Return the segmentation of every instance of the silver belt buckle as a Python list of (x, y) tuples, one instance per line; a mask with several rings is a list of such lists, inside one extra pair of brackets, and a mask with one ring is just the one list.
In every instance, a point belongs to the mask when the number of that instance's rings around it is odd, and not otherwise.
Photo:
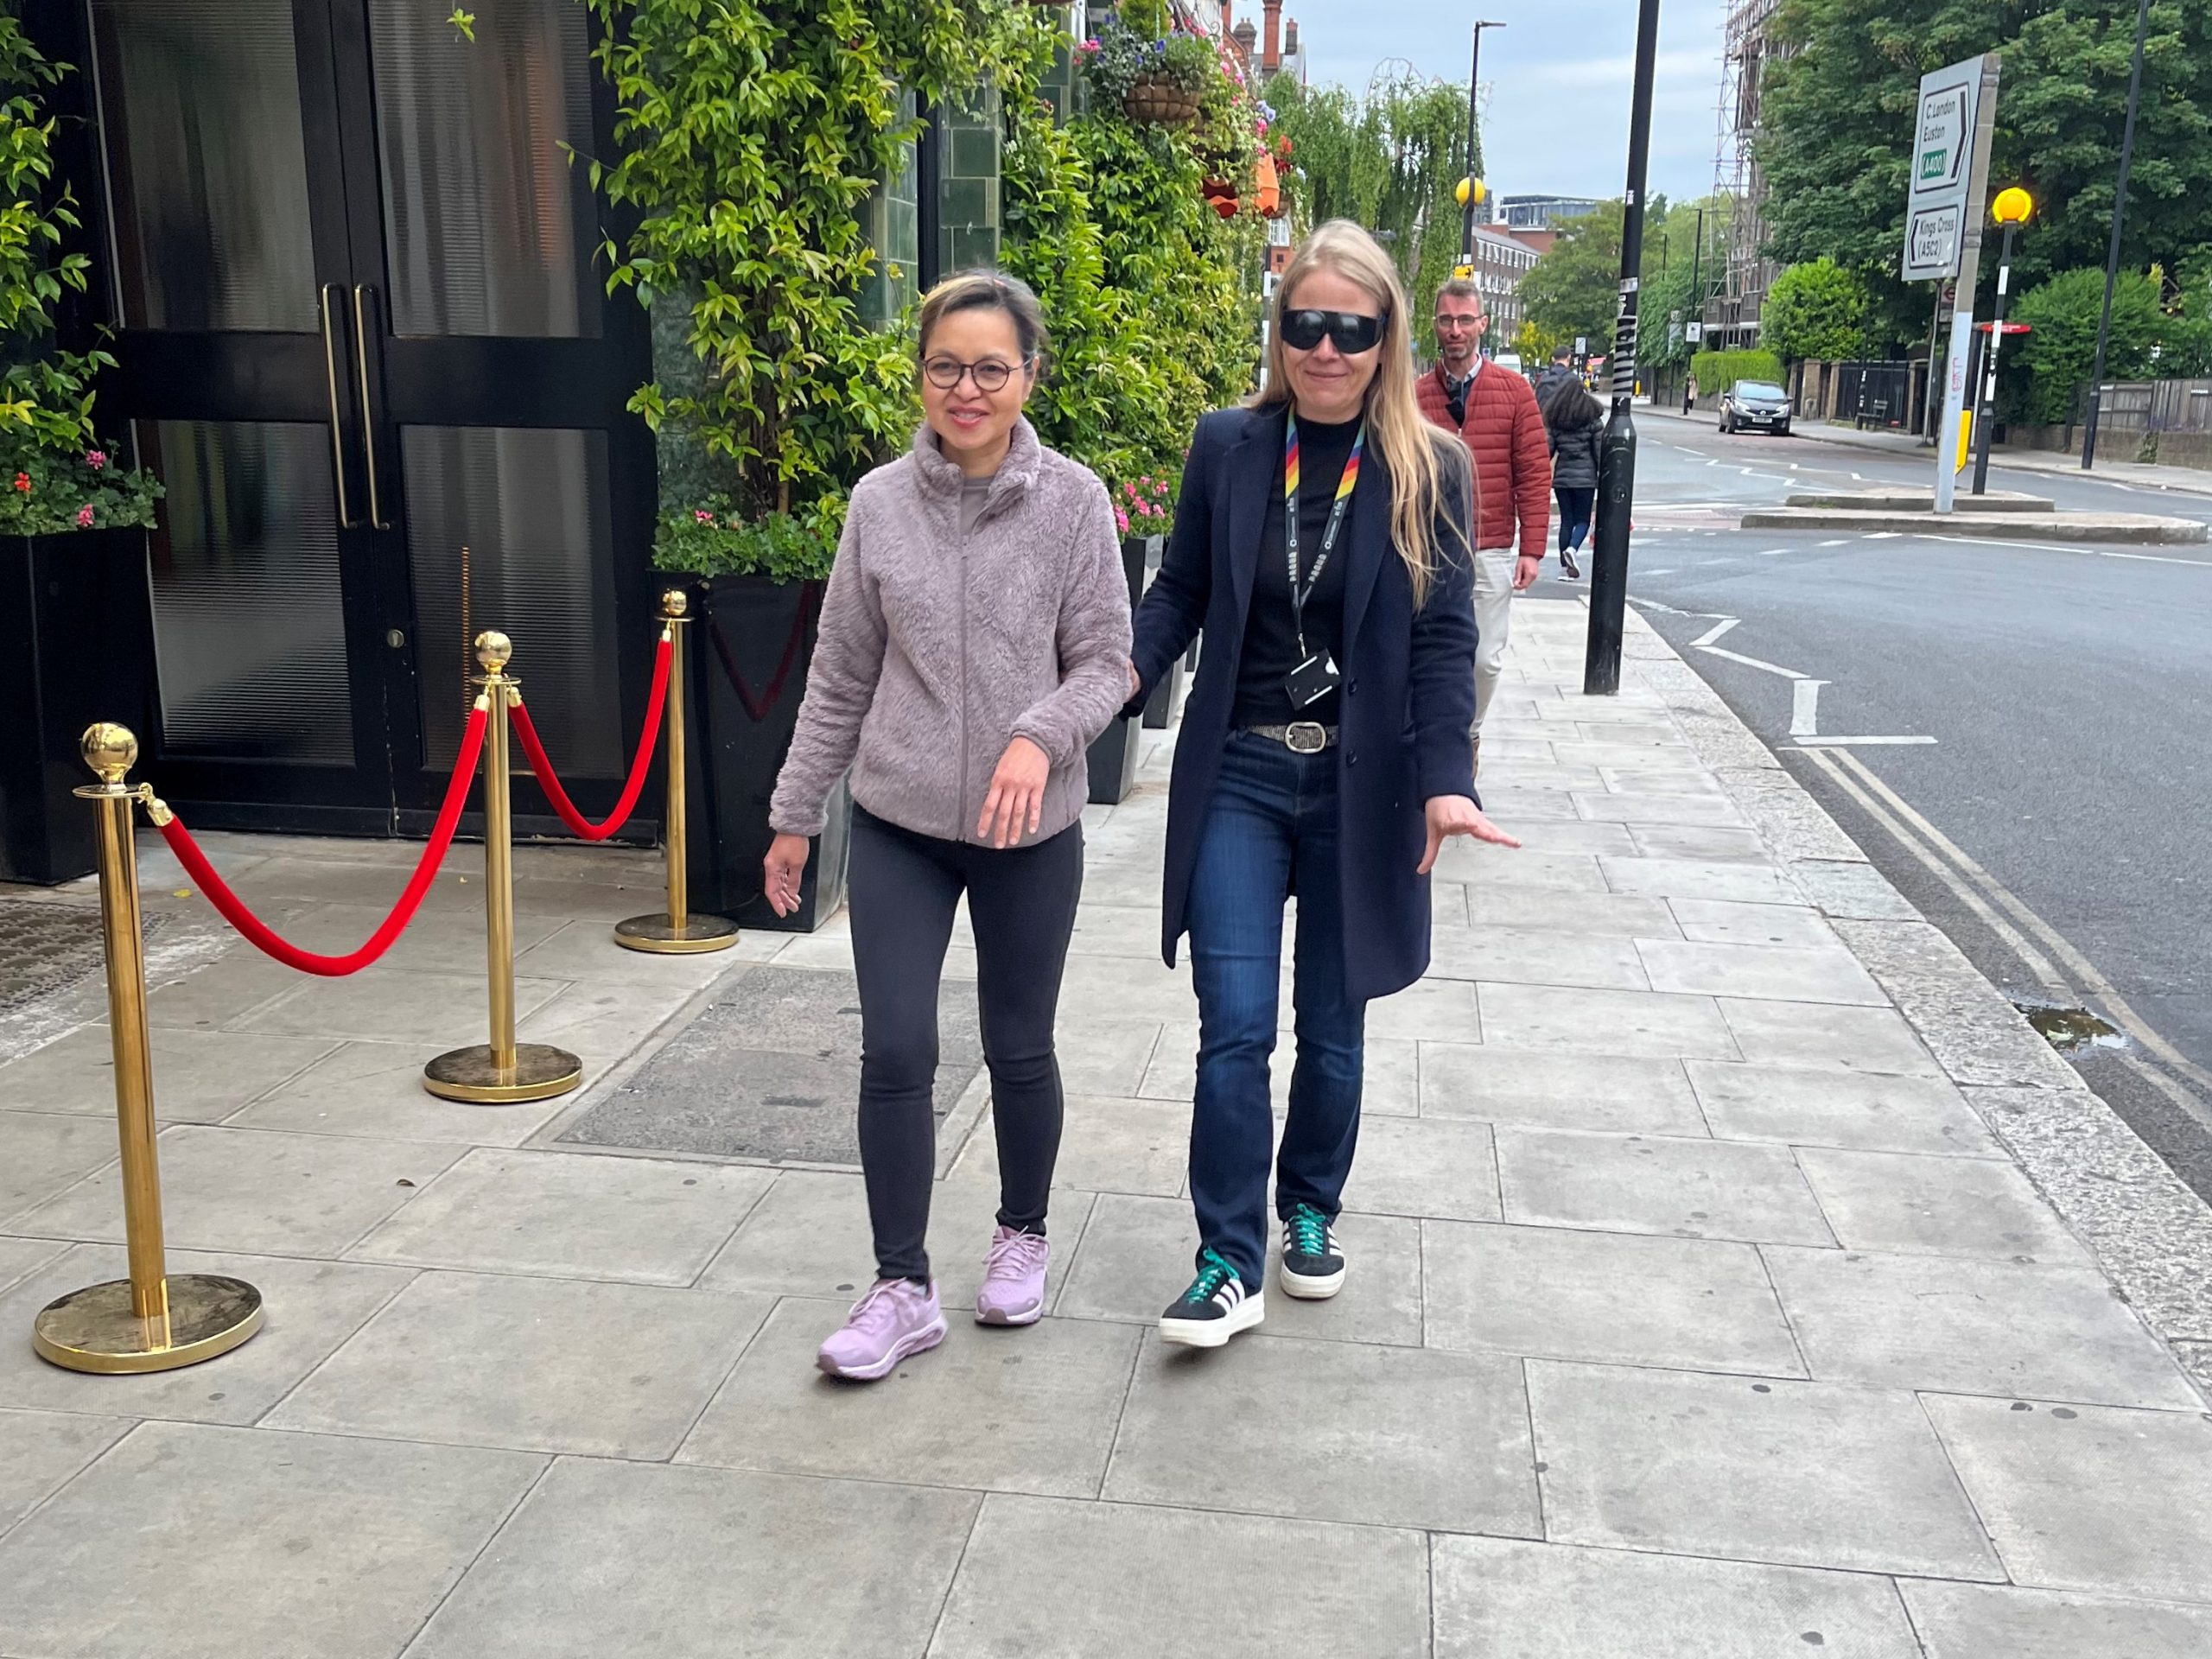
[(1291, 722), (1285, 729), (1284, 741), (1287, 747), (1294, 753), (1313, 754), (1324, 752), (1327, 746), (1327, 734), (1324, 725), (1314, 721)]

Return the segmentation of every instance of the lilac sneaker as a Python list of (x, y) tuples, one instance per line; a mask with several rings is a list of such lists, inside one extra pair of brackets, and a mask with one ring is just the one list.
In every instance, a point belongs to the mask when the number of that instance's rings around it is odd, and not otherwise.
[(852, 1309), (844, 1325), (824, 1342), (817, 1354), (817, 1365), (825, 1374), (853, 1380), (877, 1380), (886, 1376), (906, 1358), (936, 1346), (948, 1334), (934, 1283), (925, 1288), (906, 1279), (879, 1280)]
[(976, 1317), (978, 1323), (998, 1325), (1025, 1325), (1036, 1322), (1042, 1313), (1049, 1243), (1043, 1236), (1021, 1232), (1002, 1225), (997, 1228), (986, 1257), (984, 1281), (977, 1294)]

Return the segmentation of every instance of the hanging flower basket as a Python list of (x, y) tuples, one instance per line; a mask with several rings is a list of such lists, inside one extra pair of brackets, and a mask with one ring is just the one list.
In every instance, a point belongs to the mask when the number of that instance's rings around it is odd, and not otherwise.
[(1149, 73), (1136, 79), (1124, 101), (1124, 111), (1132, 121), (1165, 127), (1184, 127), (1194, 123), (1198, 114), (1200, 94), (1160, 73)]

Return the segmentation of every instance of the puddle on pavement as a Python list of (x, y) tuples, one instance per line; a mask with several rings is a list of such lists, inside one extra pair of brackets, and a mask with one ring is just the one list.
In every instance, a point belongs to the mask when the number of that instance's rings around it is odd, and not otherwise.
[(2062, 1053), (2075, 1053), (2088, 1048), (2118, 1048), (2126, 1046), (2127, 1039), (2115, 1027), (2084, 1008), (2016, 1002), (2015, 1006), (2032, 1027)]

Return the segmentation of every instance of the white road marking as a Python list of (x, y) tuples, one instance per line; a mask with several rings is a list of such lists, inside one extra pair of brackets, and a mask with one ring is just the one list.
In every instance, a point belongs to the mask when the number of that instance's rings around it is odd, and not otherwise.
[(2212, 1089), (2212, 1072), (2190, 1060), (2137, 1015), (2101, 972), (2065, 938), (1948, 838), (1853, 756), (1838, 756), (1839, 762), (1860, 774), (1871, 788), (1881, 794), (1938, 848), (2040, 939), (2072, 970), (2089, 994), (2105, 1003), (2131, 1035), (2167, 1065), (2199, 1084)]
[(2212, 559), (2198, 559), (2125, 552), (2110, 549), (2078, 547), (2062, 544), (1973, 537), (1929, 534), (1920, 538), (1929, 541), (2012, 548), (2082, 556), (2182, 565), (2212, 570)]
[(1789, 732), (1793, 737), (1811, 738), (1818, 736), (1817, 709), (1820, 689), (1829, 682), (1802, 677), (1793, 683), (1792, 718)]
[(1832, 548), (1844, 546), (1848, 544), (1848, 538), (1838, 538), (1840, 539), (1825, 540), (1816, 544), (1821, 548)]
[(1818, 747), (1910, 746), (1936, 745), (1939, 740), (1929, 735), (1859, 735), (1859, 736), (1813, 737), (1801, 747), (1810, 748)]
[(1759, 550), (1754, 556), (1769, 557), (1783, 556), (1793, 550), (1788, 548), (1775, 548)]
[(1898, 538), (1904, 533), (1892, 531), (1866, 532), (1860, 539), (1891, 539)]
[(1717, 625), (1692, 643), (1694, 648), (1700, 648), (1712, 645), (1740, 623), (1740, 619), (1733, 617), (1726, 617), (1718, 621)]
[(1808, 677), (1799, 672), (1751, 657), (1740, 654), (1713, 645), (1697, 647), (1707, 653), (1795, 681)]

